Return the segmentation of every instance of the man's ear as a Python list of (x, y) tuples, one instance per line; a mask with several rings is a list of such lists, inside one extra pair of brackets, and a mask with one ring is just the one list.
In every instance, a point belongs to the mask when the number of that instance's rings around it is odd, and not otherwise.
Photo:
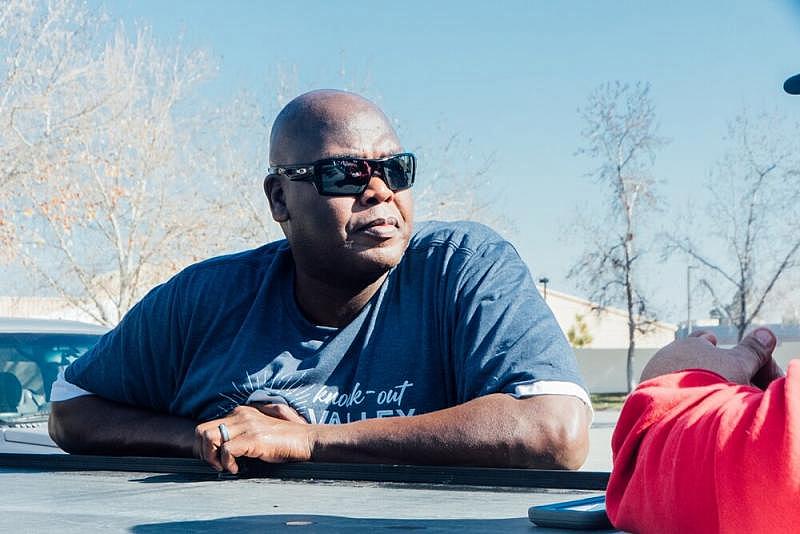
[(264, 181), (263, 187), (269, 203), (273, 219), (278, 223), (282, 223), (289, 220), (289, 212), (286, 204), (285, 193), (283, 188), (284, 184), (280, 178), (273, 176), (267, 176)]

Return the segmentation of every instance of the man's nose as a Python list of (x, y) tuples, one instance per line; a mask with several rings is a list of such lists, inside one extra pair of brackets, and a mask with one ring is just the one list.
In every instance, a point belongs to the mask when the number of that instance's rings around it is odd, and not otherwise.
[(374, 174), (371, 178), (364, 192), (360, 195), (359, 200), (362, 204), (369, 206), (378, 204), (389, 201), (393, 197), (394, 193), (388, 186), (379, 174)]

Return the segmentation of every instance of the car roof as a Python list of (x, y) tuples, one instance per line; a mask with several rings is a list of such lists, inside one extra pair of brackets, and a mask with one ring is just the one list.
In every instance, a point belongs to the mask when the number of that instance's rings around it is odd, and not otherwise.
[[(15, 525), (18, 532), (40, 532), (58, 525), (59, 534), (78, 533), (103, 529), (138, 533), (243, 531), (248, 532), (380, 532), (419, 530), (462, 534), (492, 532), (535, 534), (539, 532), (591, 533), (582, 529), (555, 529), (533, 526), (527, 509), (532, 506), (602, 495), (608, 480), (608, 472), (559, 471), (492, 468), (363, 464), (297, 463), (272, 464), (244, 458), (240, 462), (241, 477), (217, 472), (197, 458), (116, 457), (57, 454), (0, 454), (0, 483), (15, 490), (4, 496), (0, 507), (8, 518), (5, 525)], [(41, 504), (60, 500), (65, 504), (45, 509)]]
[(102, 335), (109, 331), (109, 327), (84, 322), (64, 320), (9, 317), (0, 317), (0, 333), (47, 333), (70, 334), (87, 334)]

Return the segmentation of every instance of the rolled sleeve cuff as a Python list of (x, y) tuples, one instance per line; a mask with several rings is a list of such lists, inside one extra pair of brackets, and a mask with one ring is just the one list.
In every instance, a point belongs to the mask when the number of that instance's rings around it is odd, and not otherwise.
[(517, 385), (514, 390), (513, 395), (519, 398), (526, 398), (541, 395), (563, 395), (576, 397), (585, 403), (594, 416), (594, 413), (588, 393), (584, 388), (573, 382), (561, 381), (540, 380), (532, 383), (528, 383)]
[(64, 374), (64, 369), (60, 369), (57, 377), (51, 388), (50, 400), (56, 402), (65, 401), (73, 398), (94, 394), (67, 381)]

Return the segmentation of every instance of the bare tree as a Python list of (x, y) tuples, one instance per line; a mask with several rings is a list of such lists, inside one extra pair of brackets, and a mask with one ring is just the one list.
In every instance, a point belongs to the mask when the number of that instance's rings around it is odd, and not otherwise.
[[(18, 260), (41, 284), (102, 324), (113, 324), (152, 286), (175, 272), (178, 268), (218, 248), (216, 221), (220, 218), (214, 190), (197, 177), (202, 175), (190, 148), (204, 121), (181, 108), (197, 83), (209, 75), (213, 67), (201, 51), (167, 50), (157, 45), (145, 28), (131, 33), (120, 27), (109, 40), (102, 41), (100, 27), (82, 24), (65, 37), (73, 22), (95, 20), (84, 5), (64, 1), (26, 5), (30, 18), (14, 22), (13, 28), (28, 26), (30, 35), (10, 42), (7, 32), (0, 39), (26, 69), (21, 81), (16, 73), (6, 73), (5, 91), (9, 107), (0, 134), (25, 152), (24, 156), (4, 154), (4, 181), (11, 186), (3, 189), (4, 216), (13, 230)], [(59, 52), (55, 58), (35, 48), (44, 37), (51, 38), (50, 48)], [(81, 32), (89, 32), (78, 43), (73, 38)]]
[(689, 235), (669, 236), (668, 252), (679, 251), (687, 255), (705, 273), (698, 283), (709, 295), (716, 310), (735, 327), (739, 341), (762, 311), (781, 279), (797, 268), (800, 250), (800, 235), (797, 231), (799, 220), (797, 204), (800, 196), (796, 183), (800, 174), (794, 136), (781, 136), (781, 118), (764, 114), (754, 117), (743, 114), (734, 119), (729, 126), (728, 140), (731, 146), (710, 175), (707, 186), (712, 198), (706, 209), (707, 221), (695, 226), (707, 229), (711, 244), (696, 232)]
[(632, 85), (616, 82), (603, 85), (591, 93), (587, 105), (579, 111), (587, 124), (583, 133), (588, 145), (578, 151), (600, 162), (593, 176), (610, 190), (608, 201), (609, 212), (603, 224), (592, 224), (588, 230), (589, 243), (586, 251), (568, 273), (568, 277), (577, 279), (590, 293), (590, 298), (600, 306), (621, 305), (626, 310), (628, 329), (627, 370), (627, 385), (629, 392), (635, 385), (633, 370), (636, 333), (646, 333), (655, 320), (642, 293), (637, 269), (641, 258), (640, 234), (643, 222), (639, 215), (642, 209), (654, 204), (654, 181), (650, 172), (656, 151), (665, 141), (656, 135), (655, 109), (649, 94), (649, 85), (641, 83)]
[(4, 60), (0, 65), (0, 258), (7, 260), (14, 256), (19, 245), (12, 216), (15, 208), (10, 199), (14, 189), (21, 181), (40, 174), (45, 162), (60, 157), (74, 132), (93, 118), (110, 93), (104, 91), (87, 94), (85, 90), (90, 71), (100, 67), (89, 53), (91, 38), (100, 23), (100, 18), (83, 9), (78, 9), (73, 0), (53, 0), (46, 3), (33, 0), (8, 0), (0, 4), (0, 54)]

